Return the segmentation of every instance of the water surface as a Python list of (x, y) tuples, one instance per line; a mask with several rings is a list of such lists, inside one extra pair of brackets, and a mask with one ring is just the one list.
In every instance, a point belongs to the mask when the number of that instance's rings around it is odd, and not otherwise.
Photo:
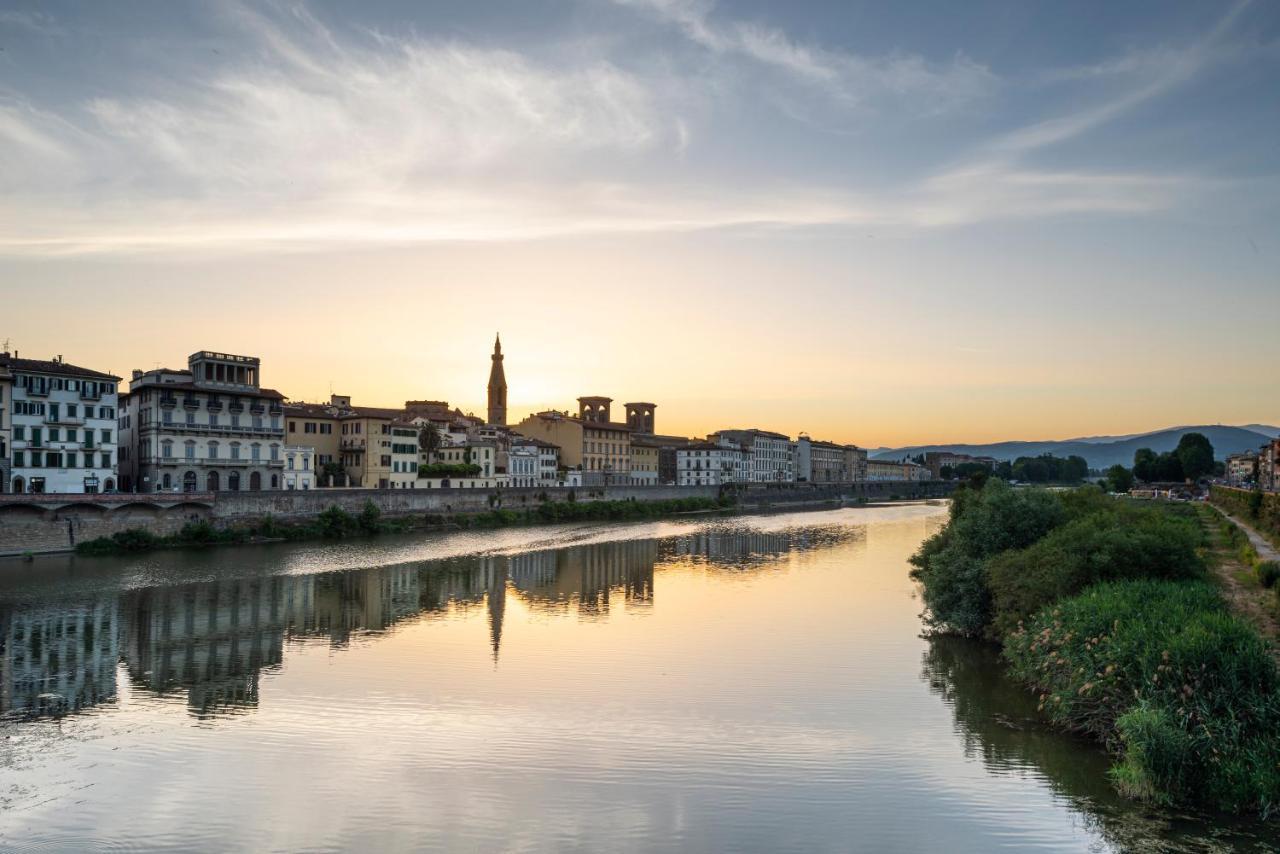
[(1004, 679), (996, 655), (978, 644), (921, 638), (920, 607), (905, 560), (946, 518), (940, 505), (898, 506), (687, 522), (563, 526), (353, 542), (159, 553), (136, 559), (49, 558), (0, 564), (0, 734), (0, 847), (75, 850), (103, 847), (191, 850), (427, 850), (1042, 851), (1267, 849), (1268, 827), (1149, 811), (1118, 800), (1105, 782), (1107, 759), (1092, 746), (1042, 729), (1027, 695)]

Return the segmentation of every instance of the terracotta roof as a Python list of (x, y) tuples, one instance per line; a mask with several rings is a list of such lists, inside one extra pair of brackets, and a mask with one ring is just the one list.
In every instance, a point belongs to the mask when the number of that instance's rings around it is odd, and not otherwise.
[(343, 412), (339, 417), (343, 419), (362, 418), (375, 418), (393, 420), (400, 418), (403, 414), (403, 410), (399, 409), (357, 406), (353, 406), (351, 412)]
[(256, 390), (231, 390), (201, 386), (194, 383), (164, 383), (146, 385), (120, 393), (120, 401), (128, 400), (132, 395), (151, 390), (168, 391), (192, 391), (218, 395), (222, 398), (229, 399), (237, 397), (250, 398), (265, 398), (283, 401), (285, 396), (277, 390), (264, 388)]
[(84, 368), (58, 361), (17, 358), (6, 353), (0, 355), (0, 363), (14, 371), (76, 377), (119, 382), (121, 378), (112, 374)]

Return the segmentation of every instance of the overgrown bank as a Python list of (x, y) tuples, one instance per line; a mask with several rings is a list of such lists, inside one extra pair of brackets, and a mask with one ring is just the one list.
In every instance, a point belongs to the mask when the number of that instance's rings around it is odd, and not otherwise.
[(1118, 756), (1112, 779), (1124, 794), (1156, 802), (1273, 815), (1280, 803), (1280, 677), (1267, 645), (1252, 626), (1229, 613), (1217, 588), (1210, 583), (1205, 560), (1208, 539), (1193, 506), (1144, 504), (1111, 498), (1092, 488), (1063, 493), (1012, 489), (996, 481), (955, 494), (949, 526), (926, 542), (914, 558), (913, 577), (922, 583), (927, 620), (932, 629), (999, 642), (1012, 674), (1039, 695), (1042, 713), (1056, 726), (1096, 737)]
[(1210, 499), (1229, 513), (1248, 522), (1274, 543), (1280, 544), (1280, 493), (1266, 493), (1256, 490), (1246, 490), (1218, 485), (1210, 487)]
[(735, 505), (731, 498), (688, 497), (653, 501), (615, 500), (581, 501), (550, 501), (518, 510), (497, 508), (483, 513), (450, 515), (428, 514), (387, 518), (373, 502), (367, 502), (359, 513), (353, 514), (331, 505), (311, 521), (286, 523), (269, 516), (251, 524), (220, 529), (204, 521), (188, 523), (175, 535), (161, 536), (139, 529), (132, 529), (79, 543), (75, 552), (87, 555), (108, 555), (142, 552), (158, 549), (283, 540), (336, 539), (441, 527), (462, 528), (583, 521), (621, 521), (654, 518), (684, 513), (729, 510)]

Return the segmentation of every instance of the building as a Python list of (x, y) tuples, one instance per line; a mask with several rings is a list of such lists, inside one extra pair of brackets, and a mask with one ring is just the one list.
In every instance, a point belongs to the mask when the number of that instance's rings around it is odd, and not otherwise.
[(845, 446), (825, 441), (812, 440), (802, 433), (796, 442), (796, 481), (820, 483), (848, 482), (851, 478), (845, 460)]
[(4, 360), (0, 358), (0, 494), (10, 491), (10, 446), (11, 440), (10, 425), (11, 419), (9, 414), (12, 391), (12, 376)]
[(345, 471), (334, 471), (341, 469), (340, 420), (342, 416), (351, 413), (351, 397), (332, 395), (328, 404), (300, 402), (290, 402), (283, 405), (286, 425), (286, 441), (290, 447), (309, 447), (314, 453), (313, 467), (317, 473), (317, 486), (345, 486)]
[(500, 454), (500, 467), (505, 470), (508, 485), (513, 488), (538, 486), (540, 478), (540, 449), (536, 440), (520, 437), (510, 442), (509, 447)]
[(317, 483), (315, 467), (315, 453), (313, 448), (306, 446), (285, 446), (283, 452), (284, 459), (283, 480), (283, 489), (288, 490), (295, 490), (306, 491), (316, 488)]
[(1241, 487), (1251, 487), (1257, 479), (1260, 455), (1256, 450), (1227, 455), (1225, 463), (1225, 475), (1227, 482), (1231, 485)]
[(546, 411), (529, 416), (512, 429), (519, 434), (554, 444), (560, 448), (560, 466), (570, 469), (579, 469), (583, 474), (583, 486), (591, 486), (630, 483), (631, 457), (631, 432), (627, 425), (609, 421), (610, 398), (601, 397), (579, 397), (579, 417), (574, 417), (562, 412)]
[(387, 479), (389, 487), (393, 489), (414, 489), (418, 476), (420, 448), (419, 443), (420, 427), (404, 420), (399, 420), (391, 423), (389, 441), (382, 444), (389, 444), (389, 459), (390, 473)]
[(1272, 440), (1263, 446), (1258, 456), (1258, 467), (1257, 484), (1259, 488), (1265, 491), (1274, 492), (1280, 489), (1280, 437)]
[(442, 448), (437, 454), (438, 462), (447, 465), (472, 465), (478, 467), (474, 477), (496, 480), (497, 472), (498, 451), (496, 444), (488, 441), (475, 441), (460, 445)]
[(693, 443), (686, 447), (676, 449), (677, 486), (717, 486), (735, 482), (742, 471), (747, 455), (743, 448), (709, 442)]
[(843, 457), (843, 472), (846, 480), (853, 482), (867, 481), (868, 452), (864, 449), (854, 445), (844, 446)]
[(993, 469), (1001, 462), (994, 457), (984, 456), (976, 456), (948, 451), (926, 452), (924, 465), (928, 468), (933, 479), (941, 479), (943, 467), (953, 471), (959, 465), (974, 463)]
[(914, 462), (906, 461), (868, 460), (866, 479), (870, 481), (922, 481), (931, 479), (929, 469)]
[(487, 389), (488, 397), (488, 424), (493, 425), (505, 426), (507, 422), (507, 385), (503, 365), (503, 358), (499, 336), (495, 336), (494, 352), (491, 357), (491, 370)]
[(724, 430), (710, 435), (709, 440), (724, 447), (740, 447), (746, 455), (745, 466), (746, 479), (750, 482), (794, 482), (796, 478), (796, 445), (788, 436), (752, 428), (736, 430)]
[(656, 405), (648, 402), (634, 402), (624, 404), (626, 412), (626, 423), (635, 435), (653, 435), (655, 431), (655, 415)]
[(50, 361), (26, 359), (0, 352), (0, 365), (10, 374), (6, 384), (9, 464), (7, 474), (9, 490), (15, 493), (96, 493), (117, 490), (118, 376), (68, 364), (59, 356)]
[(396, 409), (373, 407), (351, 406), (349, 411), (339, 417), (339, 461), (346, 474), (350, 487), (391, 489), (393, 469), (392, 424), (400, 420), (402, 413)]
[(260, 386), (260, 359), (201, 350), (188, 357), (188, 369), (134, 370), (128, 392), (121, 396), (121, 480), (124, 490), (139, 492), (277, 490), (282, 488), (284, 429), (282, 393)]
[(630, 466), (631, 480), (631, 485), (658, 485), (661, 462), (661, 446), (651, 440), (649, 435), (638, 435), (632, 432), (630, 452), (631, 460)]

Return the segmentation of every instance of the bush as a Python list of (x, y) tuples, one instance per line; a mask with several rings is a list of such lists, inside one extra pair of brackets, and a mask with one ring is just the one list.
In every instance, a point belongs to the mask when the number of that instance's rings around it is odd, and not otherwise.
[(1155, 508), (1127, 506), (1111, 501), (1111, 507), (1069, 522), (1026, 549), (1004, 552), (987, 564), (987, 580), (992, 592), (994, 613), (993, 624), (996, 634), (1005, 634), (1046, 605), (1079, 592), (1097, 582), (1129, 578), (1188, 579), (1201, 575), (1206, 567), (1196, 550), (1201, 540), (1199, 527)]
[(1280, 677), (1265, 643), (1250, 626), (1228, 614), (1215, 588), (1205, 582), (1131, 581), (1103, 583), (1040, 611), (1027, 625), (1006, 637), (1005, 652), (1012, 675), (1041, 692), (1041, 710), (1058, 726), (1096, 736), (1124, 758), (1113, 771), (1113, 779), (1125, 794), (1168, 803), (1192, 803), (1230, 811), (1256, 810), (1265, 814), (1280, 803), (1280, 740), (1273, 736), (1280, 723)]
[(1280, 562), (1274, 561), (1263, 561), (1257, 567), (1257, 572), (1259, 580), (1263, 587), (1269, 589), (1275, 587), (1280, 578)]
[(1066, 509), (1056, 494), (1042, 490), (1014, 490), (1002, 481), (992, 479), (980, 490), (962, 488), (956, 492), (952, 501), (950, 523), (940, 532), (925, 542), (911, 560), (914, 567), (910, 576), (921, 583), (927, 623), (933, 630), (975, 636), (986, 634), (993, 615), (991, 592), (986, 579), (986, 561), (1005, 550), (1026, 548), (1066, 520)]
[(317, 517), (317, 529), (320, 536), (328, 538), (340, 538), (353, 533), (357, 527), (356, 519), (335, 505), (325, 509)]
[(367, 499), (358, 517), (357, 523), (360, 530), (365, 533), (369, 534), (376, 533), (379, 529), (379, 522), (381, 515), (381, 511), (379, 507), (370, 500)]
[(163, 539), (141, 529), (128, 529), (106, 537), (101, 537), (81, 542), (76, 547), (76, 553), (87, 555), (108, 555), (147, 551), (158, 547), (163, 544)]

